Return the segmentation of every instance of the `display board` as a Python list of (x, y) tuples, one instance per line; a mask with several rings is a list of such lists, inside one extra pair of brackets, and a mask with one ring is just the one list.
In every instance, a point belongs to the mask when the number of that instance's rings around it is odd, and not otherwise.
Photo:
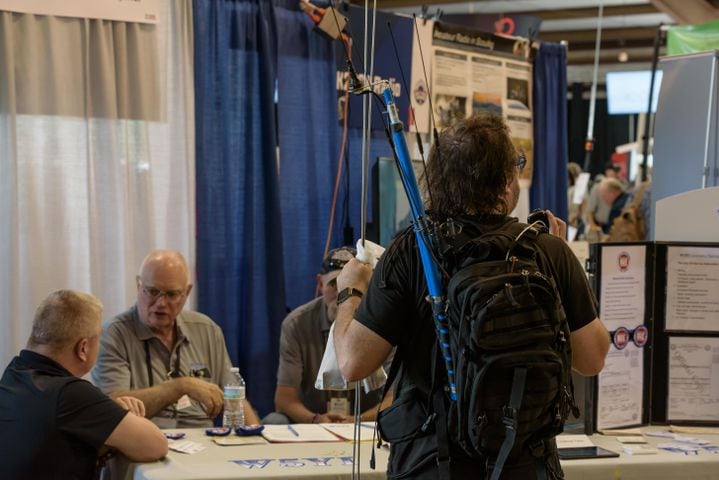
[(668, 423), (706, 425), (719, 425), (719, 243), (658, 242), (656, 246), (655, 313), (655, 341), (653, 353), (652, 421), (656, 423)]
[(594, 390), (595, 430), (611, 429), (641, 425), (649, 422), (649, 391), (651, 359), (647, 346), (650, 340), (653, 293), (653, 245), (649, 243), (635, 243), (619, 244), (592, 244), (589, 263), (591, 267), (590, 277), (600, 302), (600, 318), (613, 337), (603, 371), (597, 376)]

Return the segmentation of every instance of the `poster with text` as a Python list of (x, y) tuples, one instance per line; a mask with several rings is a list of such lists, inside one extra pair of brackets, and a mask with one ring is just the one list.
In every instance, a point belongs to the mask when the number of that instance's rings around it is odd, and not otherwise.
[(531, 185), (533, 157), (532, 92), (532, 64), (524, 58), (524, 45), (518, 47), (520, 40), (512, 40), (487, 33), (450, 25), (435, 23), (432, 33), (431, 82), (432, 115), (437, 128), (441, 131), (459, 121), (483, 111), (491, 112), (504, 118), (509, 128), (515, 148), (527, 159), (526, 167), (520, 176), (520, 186), (525, 189)]
[(666, 318), (666, 329), (678, 331), (696, 331), (719, 332), (719, 247), (683, 247), (669, 246), (667, 250)]

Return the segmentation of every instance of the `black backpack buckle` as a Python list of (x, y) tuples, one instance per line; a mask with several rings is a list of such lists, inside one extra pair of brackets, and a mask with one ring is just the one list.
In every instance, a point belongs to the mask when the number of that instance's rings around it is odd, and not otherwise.
[(422, 432), (426, 432), (427, 430), (434, 421), (437, 415), (434, 411), (427, 418), (423, 424), (420, 428), (421, 433)]
[(517, 426), (517, 409), (509, 406), (503, 406), (503, 414), (502, 421), (506, 428), (509, 429), (516, 430)]

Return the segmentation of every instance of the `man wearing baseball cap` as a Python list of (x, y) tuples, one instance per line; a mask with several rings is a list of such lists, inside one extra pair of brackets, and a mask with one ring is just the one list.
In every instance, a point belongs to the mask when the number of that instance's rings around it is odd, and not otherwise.
[[(317, 390), (314, 386), (327, 341), (331, 325), (337, 315), (337, 291), (336, 278), (345, 264), (357, 254), (353, 247), (341, 247), (329, 251), (323, 260), (321, 268), (316, 277), (321, 295), (313, 300), (293, 310), (283, 321), (281, 330), (279, 363), (275, 396), (275, 412), (270, 414), (263, 419), (263, 423), (308, 423), (351, 422), (352, 402), (354, 395), (347, 392), (333, 392)], [(381, 397), (382, 388), (368, 394), (362, 392), (360, 403), (363, 421), (374, 420)], [(389, 394), (383, 403), (388, 405), (392, 402)]]

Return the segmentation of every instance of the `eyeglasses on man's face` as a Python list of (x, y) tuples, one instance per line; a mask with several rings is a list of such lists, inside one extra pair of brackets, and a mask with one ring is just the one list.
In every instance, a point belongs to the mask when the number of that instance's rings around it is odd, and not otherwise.
[(146, 297), (153, 301), (157, 301), (160, 297), (164, 296), (168, 302), (173, 303), (177, 303), (184, 299), (185, 294), (185, 290), (169, 290), (165, 291), (151, 286), (145, 286), (140, 283), (140, 289)]
[(519, 173), (522, 173), (526, 165), (527, 161), (524, 152), (520, 151), (516, 164), (516, 167)]

